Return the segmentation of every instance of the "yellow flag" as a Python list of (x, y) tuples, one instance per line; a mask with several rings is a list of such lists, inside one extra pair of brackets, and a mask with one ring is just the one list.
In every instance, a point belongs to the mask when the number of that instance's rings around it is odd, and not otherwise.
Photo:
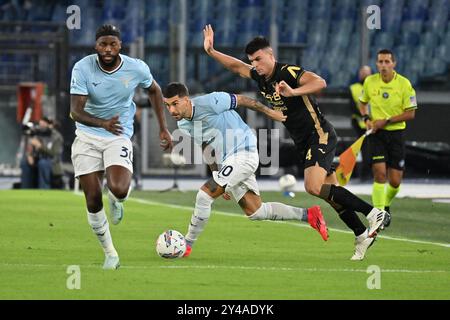
[(348, 148), (339, 156), (339, 165), (336, 170), (336, 174), (338, 182), (342, 186), (346, 185), (350, 179), (354, 168), (356, 163), (357, 156), (360, 151), (365, 138), (365, 137), (371, 133), (371, 130), (369, 130), (359, 138)]

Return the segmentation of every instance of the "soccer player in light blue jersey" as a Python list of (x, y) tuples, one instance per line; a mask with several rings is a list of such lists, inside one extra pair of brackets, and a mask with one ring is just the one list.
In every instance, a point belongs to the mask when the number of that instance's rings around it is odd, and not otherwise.
[(76, 176), (79, 180), (86, 199), (88, 221), (99, 240), (105, 254), (104, 269), (116, 269), (120, 266), (118, 254), (113, 244), (102, 200), (102, 179), (106, 172), (109, 202), (110, 217), (113, 224), (117, 224), (123, 219), (123, 203), (129, 194), (133, 168), (132, 144), (130, 139), (133, 134), (133, 120), (136, 108), (132, 99), (138, 86), (148, 90), (150, 103), (154, 108), (159, 122), (161, 146), (164, 150), (172, 148), (171, 136), (167, 129), (163, 109), (162, 93), (158, 83), (154, 80), (149, 68), (145, 62), (120, 54), (121, 44), (119, 29), (112, 25), (104, 25), (96, 31), (96, 54), (90, 55), (77, 62), (73, 67), (70, 90), (71, 98), (71, 117), (76, 123), (76, 137), (72, 146), (72, 160)]
[(215, 92), (190, 99), (187, 87), (180, 83), (171, 83), (163, 90), (164, 102), (172, 117), (176, 119), (179, 128), (193, 139), (196, 144), (201, 145), (203, 149), (209, 148), (214, 151), (216, 162), (209, 166), (214, 176), (204, 184), (197, 193), (195, 207), (186, 237), (187, 243), (187, 250), (184, 257), (190, 256), (193, 245), (204, 228), (209, 218), (213, 201), (226, 192), (231, 194), (238, 203), (250, 220), (293, 220), (308, 221), (313, 228), (317, 230), (326, 242), (328, 235), (326, 225), (318, 205), (308, 209), (298, 208), (275, 202), (262, 202), (254, 173), (257, 169), (259, 164), (259, 157), (257, 149), (257, 139), (253, 132), (237, 113), (234, 109), (241, 106), (257, 111), (276, 121), (285, 121), (286, 117), (280, 112), (267, 107), (255, 100), (242, 95), (238, 95), (221, 92)]

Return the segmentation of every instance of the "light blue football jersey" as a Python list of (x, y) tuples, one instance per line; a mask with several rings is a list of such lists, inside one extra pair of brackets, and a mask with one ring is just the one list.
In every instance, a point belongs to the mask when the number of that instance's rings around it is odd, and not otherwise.
[[(93, 54), (85, 57), (76, 63), (73, 68), (71, 81), (70, 94), (85, 95), (89, 96), (84, 110), (95, 117), (103, 119), (111, 119), (114, 115), (119, 115), (119, 120), (124, 130), (122, 134), (130, 139), (133, 134), (133, 123), (136, 110), (135, 104), (132, 100), (137, 86), (144, 88), (148, 88), (152, 85), (153, 77), (147, 64), (141, 60), (133, 58), (120, 54), (121, 60), (120, 66), (111, 72), (106, 71), (101, 68), (98, 61), (97, 54)], [(92, 127), (76, 122), (76, 126), (78, 130), (99, 136), (108, 137), (117, 137), (103, 128), (96, 127)]]
[(234, 109), (237, 107), (237, 99), (235, 95), (223, 92), (215, 92), (200, 96), (191, 99), (193, 107), (193, 114), (191, 119), (183, 119), (177, 122), (179, 128), (194, 139), (195, 143), (199, 145), (206, 143), (215, 150), (217, 159), (225, 160), (229, 156), (241, 151), (257, 151), (257, 138), (253, 132)]

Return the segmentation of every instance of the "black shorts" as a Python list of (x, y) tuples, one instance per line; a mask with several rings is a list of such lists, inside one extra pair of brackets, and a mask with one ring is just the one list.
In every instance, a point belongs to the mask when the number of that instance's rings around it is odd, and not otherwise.
[(326, 122), (322, 127), (324, 134), (327, 134), (326, 143), (320, 139), (320, 137), (316, 131), (312, 135), (307, 142), (303, 147), (303, 153), (304, 169), (315, 166), (317, 162), (321, 168), (325, 169), (328, 175), (332, 174), (335, 170), (333, 163), (334, 157), (336, 152), (337, 140), (337, 136), (335, 131), (333, 127), (330, 123)]
[(371, 164), (386, 162), (387, 167), (399, 170), (404, 170), (405, 162), (405, 145), (404, 130), (386, 131), (388, 130), (380, 130), (373, 134), (369, 135), (367, 139)]

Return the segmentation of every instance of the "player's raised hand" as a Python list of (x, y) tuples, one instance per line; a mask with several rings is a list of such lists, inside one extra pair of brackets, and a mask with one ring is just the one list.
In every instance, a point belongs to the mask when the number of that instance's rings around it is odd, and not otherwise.
[(168, 130), (166, 129), (162, 130), (161, 130), (159, 134), (160, 140), (160, 145), (163, 149), (164, 151), (168, 150), (171, 151), (173, 147), (173, 144), (172, 137)]
[(268, 111), (267, 116), (271, 119), (277, 121), (282, 122), (286, 121), (287, 117), (288, 116), (284, 115), (282, 111), (277, 110), (269, 109), (271, 111)]
[(294, 93), (292, 88), (283, 80), (276, 84), (275, 87), (276, 92), (281, 95), (286, 97), (290, 97), (294, 96)]
[(203, 30), (204, 40), (204, 50), (209, 54), (214, 48), (214, 32), (210, 24), (207, 24)]
[(115, 116), (108, 120), (104, 120), (102, 127), (106, 130), (116, 135), (119, 135), (123, 133), (123, 128), (120, 123), (118, 114)]

